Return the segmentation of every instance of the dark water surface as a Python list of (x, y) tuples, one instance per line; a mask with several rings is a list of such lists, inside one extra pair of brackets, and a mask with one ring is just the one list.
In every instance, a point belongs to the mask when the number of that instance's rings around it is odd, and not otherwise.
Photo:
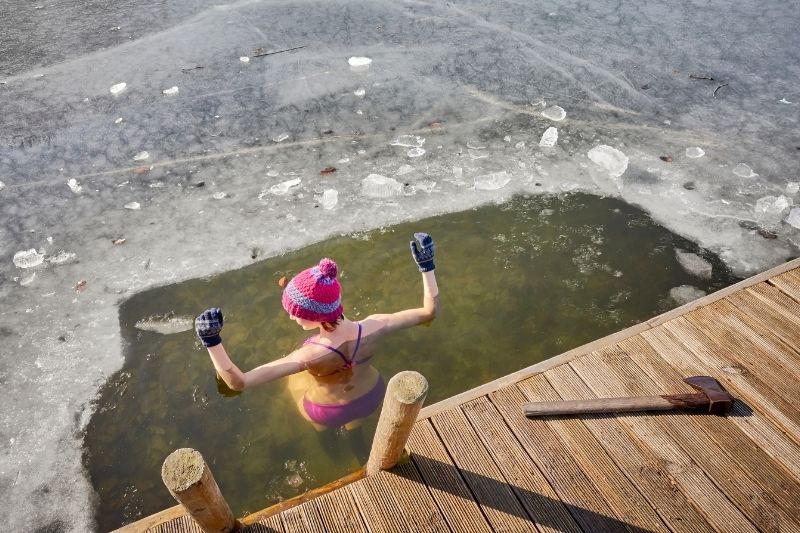
[[(338, 262), (346, 314), (352, 319), (421, 305), (421, 280), (406, 248), (413, 231), (426, 230), (435, 237), (442, 312), (432, 326), (399, 332), (383, 340), (372, 363), (387, 379), (400, 370), (413, 369), (425, 375), (430, 383), (429, 404), (654, 316), (676, 305), (669, 297), (670, 288), (690, 284), (710, 293), (736, 281), (715, 257), (697, 250), (693, 244), (653, 223), (646, 214), (620, 201), (581, 195), (517, 197), (509, 202), (364, 233), (343, 236), (235, 271), (143, 292), (126, 301), (119, 313), (126, 354), (126, 365), (103, 387), (86, 434), (86, 463), (99, 498), (97, 521), (102, 532), (175, 504), (160, 481), (161, 462), (177, 447), (193, 447), (203, 454), (236, 516), (251, 512), (337, 478), (359, 467), (365, 461), (378, 413), (374, 413), (360, 429), (316, 431), (298, 413), (287, 392), (285, 379), (232, 397), (220, 393), (210, 360), (190, 330), (170, 335), (135, 328), (140, 320), (172, 314), (175, 319), (190, 318), (209, 306), (221, 306), (226, 316), (223, 338), (230, 355), (244, 371), (292, 351), (307, 335), (281, 310), (278, 280), (330, 256)], [(675, 248), (699, 252), (714, 264), (714, 279), (703, 280), (686, 273), (676, 261)]]

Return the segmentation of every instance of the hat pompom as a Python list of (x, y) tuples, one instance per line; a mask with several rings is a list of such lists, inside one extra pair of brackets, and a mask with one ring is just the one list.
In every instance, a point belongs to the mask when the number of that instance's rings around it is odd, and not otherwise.
[(319, 269), (322, 274), (326, 277), (330, 279), (335, 279), (337, 275), (338, 271), (336, 263), (332, 259), (328, 258), (323, 258), (319, 264)]

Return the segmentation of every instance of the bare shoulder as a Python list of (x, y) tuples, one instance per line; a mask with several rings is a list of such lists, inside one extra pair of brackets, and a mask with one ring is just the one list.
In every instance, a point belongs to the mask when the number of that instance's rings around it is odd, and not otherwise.
[(365, 336), (379, 335), (383, 333), (391, 319), (392, 314), (375, 314), (366, 317), (358, 323), (362, 326), (362, 335)]

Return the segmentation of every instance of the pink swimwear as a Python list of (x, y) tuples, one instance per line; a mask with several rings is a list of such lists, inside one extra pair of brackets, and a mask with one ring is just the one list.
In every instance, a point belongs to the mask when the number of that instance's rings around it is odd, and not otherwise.
[[(385, 388), (384, 379), (379, 375), (379, 379), (371, 390), (363, 395), (349, 402), (342, 404), (317, 404), (304, 397), (303, 402), (304, 409), (311, 420), (326, 427), (333, 428), (339, 427), (358, 419), (366, 417), (373, 413), (383, 399)], [(355, 360), (360, 346), (362, 330), (362, 325), (358, 324), (358, 335), (356, 345), (350, 360), (341, 351), (329, 345), (308, 339), (304, 344), (314, 344), (322, 346), (339, 355), (345, 364), (342, 368), (338, 369), (330, 374), (352, 369), (357, 365), (363, 363), (372, 357), (368, 357), (360, 361)]]

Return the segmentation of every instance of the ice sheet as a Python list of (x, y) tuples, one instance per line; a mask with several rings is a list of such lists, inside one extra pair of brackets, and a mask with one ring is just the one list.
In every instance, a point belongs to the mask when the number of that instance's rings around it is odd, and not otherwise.
[[(129, 0), (110, 4), (67, 0), (49, 5), (9, 0), (0, 5), (4, 27), (0, 47), (0, 255), (0, 337), (7, 348), (0, 356), (0, 370), (6, 398), (0, 419), (0, 517), (10, 530), (91, 531), (91, 489), (81, 467), (81, 430), (91, 412), (95, 390), (123, 361), (115, 307), (122, 298), (148, 287), (234, 268), (342, 232), (355, 231), (500, 200), (516, 192), (577, 190), (620, 197), (649, 211), (657, 221), (719, 254), (738, 275), (759, 271), (797, 254), (797, 214), (784, 222), (796, 200), (798, 134), (799, 14), (792, 2), (766, 1), (643, 4), (602, 0), (533, 4), (521, 0), (448, 2), (378, 1), (239, 2)], [(25, 271), (14, 266), (14, 253), (30, 249), (74, 253), (76, 259), (62, 264), (45, 261)], [(596, 146), (609, 146), (629, 159), (623, 174), (614, 177), (586, 155)], [(362, 195), (362, 181), (370, 175), (396, 176), (402, 194), (372, 197)], [(565, 112), (554, 148), (538, 147), (543, 130), (555, 124), (541, 113), (559, 106)], [(474, 188), (477, 179), (502, 172), (514, 177), (500, 188)], [(258, 195), (295, 178), (302, 181), (282, 195)], [(318, 199), (336, 189), (335, 209), (315, 209)], [(401, 135), (413, 136), (415, 147), (391, 146)], [(370, 58), (368, 67), (351, 65), (350, 58)], [(142, 151), (150, 158), (132, 161)]]

